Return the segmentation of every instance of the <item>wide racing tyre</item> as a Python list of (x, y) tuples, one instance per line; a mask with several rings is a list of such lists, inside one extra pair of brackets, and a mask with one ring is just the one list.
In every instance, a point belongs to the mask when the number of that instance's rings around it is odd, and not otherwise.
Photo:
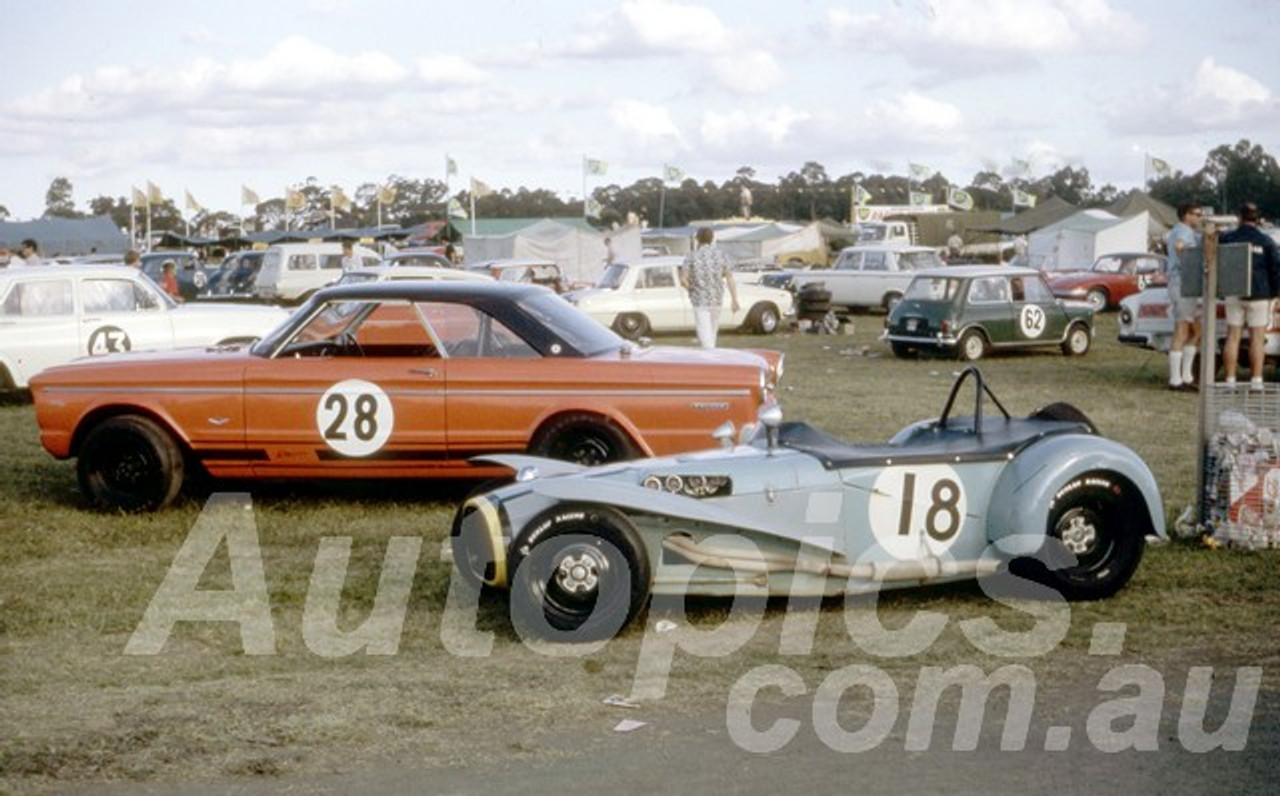
[(511, 559), (513, 574), (510, 593), (510, 608), (513, 625), (521, 637), (568, 643), (599, 641), (612, 638), (635, 618), (647, 602), (651, 586), (651, 568), (643, 545), (633, 525), (622, 513), (611, 507), (587, 504), (567, 504), (549, 509), (529, 524), (530, 530), (512, 546), (513, 551), (528, 550), (523, 557)]
[(130, 512), (156, 510), (169, 504), (179, 493), (184, 479), (184, 461), (182, 453), (173, 437), (155, 421), (139, 415), (122, 415), (105, 419), (90, 431), (80, 448), (77, 464), (77, 474), (81, 489), (96, 505)]
[(1051, 587), (1067, 600), (1076, 601), (1096, 600), (1111, 596), (1128, 583), (1140, 562), (1145, 548), (1143, 506), (1140, 499), (1128, 485), (1109, 473), (1094, 472), (1078, 476), (1056, 492), (1048, 519), (1046, 544), (1035, 558), (1016, 559), (1011, 565), (1011, 572)]
[(637, 453), (627, 435), (606, 419), (582, 413), (572, 413), (554, 418), (542, 427), (528, 449), (532, 455), (562, 460), (588, 466), (593, 466), (633, 458)]

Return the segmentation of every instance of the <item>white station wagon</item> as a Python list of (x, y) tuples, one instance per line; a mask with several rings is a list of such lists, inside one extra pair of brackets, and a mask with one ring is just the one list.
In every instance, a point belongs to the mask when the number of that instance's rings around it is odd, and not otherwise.
[[(678, 270), (684, 259), (680, 257), (651, 257), (635, 263), (614, 263), (608, 266), (595, 287), (576, 291), (565, 296), (581, 310), (626, 338), (635, 339), (653, 332), (681, 332), (694, 330), (693, 312), (687, 291), (680, 286)], [(758, 334), (773, 334), (785, 318), (794, 317), (794, 297), (789, 291), (735, 280), (740, 307), (736, 313), (729, 312), (728, 296), (725, 297), (725, 308), (720, 317), (720, 329), (738, 328)]]
[(248, 342), (264, 335), (287, 317), (285, 310), (268, 306), (189, 303), (179, 305), (137, 269), (124, 266), (100, 265), (52, 265), (0, 271), (0, 389), (25, 389), (30, 378), (46, 368), (85, 356), (140, 350)]

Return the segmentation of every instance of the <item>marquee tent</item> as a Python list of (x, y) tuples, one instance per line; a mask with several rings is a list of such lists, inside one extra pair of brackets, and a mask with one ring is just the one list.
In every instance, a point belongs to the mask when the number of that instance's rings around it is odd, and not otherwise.
[(105, 215), (86, 219), (43, 218), (25, 222), (0, 221), (0, 245), (15, 250), (21, 241), (29, 238), (36, 241), (41, 257), (77, 256), (91, 254), (123, 254), (128, 248), (128, 237), (115, 224), (110, 217)]
[(610, 238), (615, 259), (620, 261), (639, 260), (642, 255), (641, 233), (638, 227), (630, 226), (615, 230), (597, 231), (548, 219), (544, 219), (514, 230), (492, 234), (467, 234), (464, 227), (463, 247), (468, 265), (496, 259), (542, 259), (556, 262), (568, 283), (596, 283), (607, 259), (606, 238)]
[(1147, 233), (1150, 217), (1145, 211), (1123, 219), (1103, 210), (1086, 210), (1033, 232), (1028, 239), (1028, 265), (1045, 271), (1089, 269), (1098, 256), (1122, 252), (1147, 252)]

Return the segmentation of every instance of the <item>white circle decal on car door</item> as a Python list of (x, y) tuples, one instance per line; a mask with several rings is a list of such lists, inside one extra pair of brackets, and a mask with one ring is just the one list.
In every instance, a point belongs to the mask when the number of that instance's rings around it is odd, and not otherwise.
[(361, 457), (375, 453), (386, 443), (394, 427), (394, 411), (390, 398), (378, 385), (359, 379), (348, 379), (333, 385), (323, 394), (316, 408), (316, 424), (328, 447), (346, 456)]
[(1019, 319), (1020, 330), (1026, 338), (1037, 338), (1043, 333), (1046, 325), (1046, 317), (1042, 307), (1028, 304), (1022, 307)]
[(898, 560), (916, 560), (924, 553), (939, 555), (951, 547), (959, 536), (966, 518), (967, 501), (962, 482), (956, 470), (944, 464), (885, 467), (875, 480), (868, 503), (868, 520), (876, 540), (885, 551)]

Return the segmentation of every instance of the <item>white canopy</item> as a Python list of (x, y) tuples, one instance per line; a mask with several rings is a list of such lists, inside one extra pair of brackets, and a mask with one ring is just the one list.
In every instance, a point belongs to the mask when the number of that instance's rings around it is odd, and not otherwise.
[(1145, 211), (1123, 219), (1102, 210), (1085, 210), (1033, 232), (1028, 241), (1028, 265), (1041, 270), (1088, 270), (1097, 258), (1104, 255), (1125, 252), (1143, 252), (1148, 250), (1148, 238), (1149, 214)]
[(543, 259), (555, 262), (568, 282), (595, 284), (607, 260), (606, 239), (610, 239), (615, 261), (638, 261), (643, 254), (639, 227), (630, 226), (601, 232), (592, 232), (550, 220), (543, 220), (514, 232), (500, 235), (464, 235), (464, 250), (468, 264), (497, 259)]

